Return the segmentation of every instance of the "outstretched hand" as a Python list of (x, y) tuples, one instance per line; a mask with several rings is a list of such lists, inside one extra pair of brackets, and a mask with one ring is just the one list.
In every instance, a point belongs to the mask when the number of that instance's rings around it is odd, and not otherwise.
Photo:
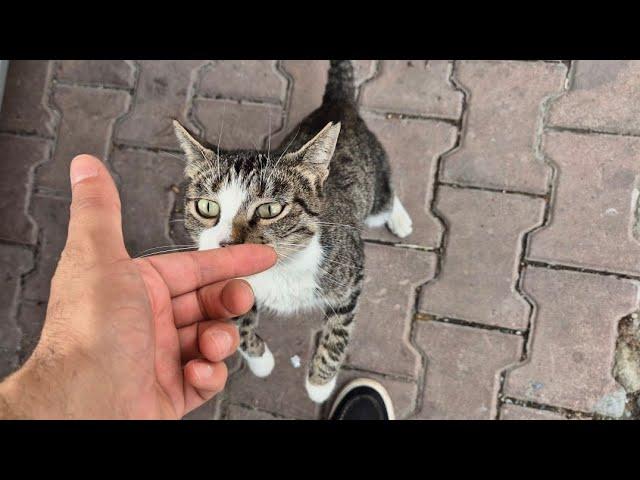
[(253, 305), (253, 293), (247, 282), (233, 278), (254, 274), (272, 267), (277, 256), (271, 247), (259, 245), (242, 245), (207, 251), (175, 253), (136, 259), (130, 258), (124, 245), (121, 223), (121, 207), (117, 189), (105, 166), (95, 157), (80, 155), (71, 163), (72, 204), (67, 242), (52, 280), (49, 304), (41, 338), (33, 354), (21, 369), (0, 384), (0, 418), (180, 418), (221, 391), (226, 382), (227, 370), (223, 360), (235, 351), (239, 342), (237, 328), (226, 320), (246, 313)]

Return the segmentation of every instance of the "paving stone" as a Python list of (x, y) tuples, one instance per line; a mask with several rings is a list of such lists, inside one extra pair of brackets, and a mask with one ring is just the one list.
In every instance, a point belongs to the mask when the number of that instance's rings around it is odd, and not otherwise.
[(566, 416), (555, 412), (536, 409), (521, 406), (513, 404), (504, 404), (501, 409), (500, 416), (500, 420), (566, 420)]
[(49, 299), (50, 282), (55, 270), (61, 253), (66, 241), (69, 217), (70, 200), (33, 195), (30, 205), (30, 212), (39, 227), (40, 243), (36, 269), (25, 277), (23, 292), (23, 297), (28, 300), (45, 302)]
[(433, 253), (410, 249), (392, 247), (368, 243), (365, 248), (366, 264), (363, 292), (356, 317), (354, 330), (347, 354), (346, 364), (363, 369), (388, 374), (416, 378), (421, 367), (421, 357), (408, 340), (415, 302), (415, 288), (433, 278), (437, 258)]
[(207, 61), (185, 60), (172, 60), (154, 61), (147, 60), (138, 62), (139, 73), (134, 103), (129, 113), (115, 128), (115, 137), (117, 141), (129, 144), (158, 148), (179, 149), (175, 137), (172, 122), (175, 118), (193, 132), (198, 133), (198, 128), (190, 121), (189, 116), (191, 93), (200, 67), (206, 65)]
[(39, 340), (46, 315), (47, 306), (47, 302), (31, 302), (27, 301), (20, 304), (17, 317), (17, 323), (21, 331), (21, 337), (19, 355), (19, 364), (24, 363), (32, 353)]
[(401, 119), (395, 118), (388, 119), (365, 113), (363, 116), (369, 128), (375, 133), (387, 152), (392, 170), (392, 180), (396, 193), (413, 220), (413, 233), (405, 238), (401, 239), (392, 234), (385, 226), (369, 229), (365, 233), (365, 238), (419, 245), (432, 248), (440, 247), (443, 230), (441, 223), (431, 212), (430, 207), (432, 201), (435, 172), (438, 157), (455, 145), (457, 131), (455, 127), (442, 122), (427, 120)]
[(273, 145), (279, 145), (287, 134), (292, 130), (309, 114), (321, 105), (327, 79), (329, 62), (316, 60), (284, 60), (281, 67), (292, 80), (289, 93), (287, 119), (283, 129), (275, 134), (272, 139)]
[(455, 318), (484, 324), (516, 329), (526, 328), (530, 310), (528, 303), (522, 298), (515, 288), (517, 280), (523, 234), (542, 223), (544, 211), (544, 200), (518, 195), (508, 195), (486, 191), (440, 187), (436, 206), (448, 224), (448, 238), (441, 272), (437, 278), (422, 289), (419, 306), (419, 310), (435, 316)]
[(44, 136), (54, 136), (55, 116), (47, 105), (47, 88), (49, 80), (49, 61), (33, 60), (10, 61), (0, 113), (0, 131), (11, 131), (36, 134)]
[(378, 62), (374, 60), (351, 60), (353, 66), (354, 72), (354, 82), (358, 90), (364, 83), (373, 78), (376, 74), (377, 66)]
[(613, 416), (621, 416), (624, 409), (624, 390), (617, 384), (612, 375), (618, 322), (621, 318), (636, 310), (638, 305), (638, 287), (634, 282), (607, 276), (529, 267), (525, 270), (523, 288), (535, 301), (537, 309), (532, 328), (532, 341), (528, 362), (507, 374), (504, 391), (506, 395), (521, 399), (587, 412), (597, 411)]
[(236, 405), (229, 405), (226, 419), (231, 420), (284, 420), (283, 418), (274, 416), (266, 412), (258, 411), (246, 408), (242, 406)]
[[(276, 105), (211, 99), (202, 97), (194, 100), (193, 105), (193, 112), (194, 116), (202, 126), (204, 130), (204, 139), (214, 147), (220, 144), (220, 148), (235, 148), (258, 149), (262, 148), (269, 134), (269, 127), (271, 123), (271, 132), (277, 131), (281, 128), (283, 120), (283, 108)], [(276, 146), (271, 140), (272, 149)]]
[(0, 222), (0, 239), (27, 244), (35, 244), (37, 235), (36, 227), (26, 213), (30, 192), (30, 171), (36, 165), (47, 160), (50, 154), (51, 142), (42, 138), (0, 134), (0, 150), (4, 156), (0, 164), (0, 209), (3, 213), (2, 222)]
[(574, 74), (570, 91), (551, 105), (547, 125), (588, 129), (601, 131), (640, 134), (640, 117), (638, 113), (640, 106), (640, 61), (624, 60), (579, 60), (574, 62)]
[(169, 154), (138, 150), (116, 149), (112, 155), (112, 164), (120, 179), (120, 194), (122, 203), (124, 236), (127, 249), (132, 256), (137, 256), (149, 249), (171, 245), (173, 241), (169, 235), (169, 217), (174, 204), (176, 195), (173, 190), (183, 181), (184, 161)]
[(449, 81), (451, 62), (444, 60), (384, 60), (380, 62), (378, 77), (364, 87), (361, 98), (362, 107), (378, 111), (410, 114), (457, 120), (461, 116), (463, 95)]
[(547, 227), (532, 234), (529, 258), (546, 262), (567, 264), (579, 267), (635, 274), (640, 274), (640, 245), (632, 233), (633, 219), (640, 186), (640, 139), (608, 135), (588, 135), (565, 132), (549, 132), (545, 137), (544, 148), (546, 153), (558, 167), (557, 184), (551, 217)]
[[(231, 404), (239, 403), (261, 410), (275, 413), (285, 417), (299, 419), (313, 419), (319, 417), (319, 407), (308, 398), (304, 384), (316, 333), (322, 325), (322, 315), (318, 313), (303, 316), (289, 317), (266, 314), (261, 315), (258, 333), (267, 343), (275, 358), (275, 367), (270, 376), (265, 378), (256, 378), (245, 365), (238, 371), (230, 376), (225, 393), (225, 399)], [(296, 354), (301, 358), (301, 366), (295, 369), (289, 359)], [(237, 353), (231, 362), (237, 361)]]
[(535, 62), (508, 62), (462, 61), (457, 64), (456, 78), (469, 93), (463, 139), (459, 149), (444, 159), (441, 180), (454, 183), (543, 194), (547, 192), (551, 170), (541, 159), (536, 158), (535, 145), (544, 99), (562, 92), (567, 68), (562, 64)]
[(196, 94), (216, 98), (224, 98), (237, 100), (242, 99), (283, 105), (286, 96), (287, 84), (286, 78), (277, 72), (274, 60), (222, 60), (204, 68)]
[(210, 400), (198, 408), (192, 411), (182, 418), (184, 420), (215, 420), (220, 418), (220, 410), (221, 400), (223, 393), (220, 393)]
[(500, 371), (517, 362), (520, 356), (523, 341), (521, 336), (504, 334), (499, 332), (431, 321), (425, 322), (417, 321), (415, 343), (425, 352), (427, 359), (426, 376), (422, 408), (416, 418), (433, 419), (495, 419)]
[(135, 82), (135, 67), (131, 61), (121, 60), (61, 60), (56, 63), (56, 79), (68, 82), (96, 85), (111, 87), (132, 88)]
[(61, 117), (56, 146), (53, 159), (40, 167), (36, 173), (36, 184), (41, 190), (52, 191), (59, 195), (70, 195), (69, 166), (72, 159), (77, 155), (83, 153), (92, 154), (103, 160), (107, 159), (111, 146), (111, 133), (115, 121), (126, 112), (129, 106), (130, 95), (122, 91), (59, 85), (53, 91), (53, 103), (59, 111)]
[(32, 268), (33, 264), (32, 253), (27, 248), (11, 245), (0, 245), (0, 376), (0, 380), (17, 368), (18, 364), (18, 353), (21, 333), (16, 321), (17, 297), (19, 293), (21, 276)]
[(362, 378), (375, 380), (382, 384), (389, 394), (393, 405), (396, 419), (405, 419), (414, 413), (416, 406), (418, 391), (417, 383), (394, 379), (373, 373), (366, 372), (360, 372), (356, 370), (343, 369), (339, 376), (336, 388), (331, 398), (327, 401), (323, 407), (323, 414), (320, 418), (327, 419), (330, 413), (330, 409), (339, 393), (347, 384), (353, 380)]

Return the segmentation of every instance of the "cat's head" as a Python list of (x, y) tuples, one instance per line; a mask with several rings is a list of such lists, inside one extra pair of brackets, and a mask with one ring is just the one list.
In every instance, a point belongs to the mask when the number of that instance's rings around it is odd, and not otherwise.
[(185, 174), (189, 182), (186, 192), (184, 213), (186, 229), (202, 250), (243, 243), (266, 244), (272, 246), (282, 258), (287, 258), (308, 244), (320, 228), (318, 218), (323, 206), (323, 184), (328, 176), (330, 161), (335, 149), (341, 125), (330, 123), (313, 138), (295, 152), (271, 152), (268, 158), (265, 152), (251, 151), (222, 152), (202, 145), (178, 123), (174, 122), (175, 131), (186, 158)]

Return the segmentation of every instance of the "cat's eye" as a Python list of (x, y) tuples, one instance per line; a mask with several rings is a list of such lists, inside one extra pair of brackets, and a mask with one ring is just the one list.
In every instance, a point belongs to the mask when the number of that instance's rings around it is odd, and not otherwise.
[(281, 213), (283, 209), (282, 205), (276, 202), (271, 202), (273, 203), (268, 203), (260, 205), (257, 209), (256, 212), (258, 216), (263, 219), (268, 219), (273, 218), (277, 216)]
[(220, 212), (220, 208), (217, 202), (211, 200), (205, 199), (200, 199), (196, 201), (196, 210), (199, 215), (205, 218), (214, 218), (218, 216)]

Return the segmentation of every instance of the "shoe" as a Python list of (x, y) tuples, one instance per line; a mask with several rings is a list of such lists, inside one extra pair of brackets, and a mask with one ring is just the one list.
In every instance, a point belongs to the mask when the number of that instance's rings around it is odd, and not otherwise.
[(395, 416), (392, 403), (389, 395), (386, 389), (378, 382), (370, 379), (361, 378), (353, 380), (342, 389), (337, 396), (332, 407), (329, 417), (330, 420), (395, 420)]

